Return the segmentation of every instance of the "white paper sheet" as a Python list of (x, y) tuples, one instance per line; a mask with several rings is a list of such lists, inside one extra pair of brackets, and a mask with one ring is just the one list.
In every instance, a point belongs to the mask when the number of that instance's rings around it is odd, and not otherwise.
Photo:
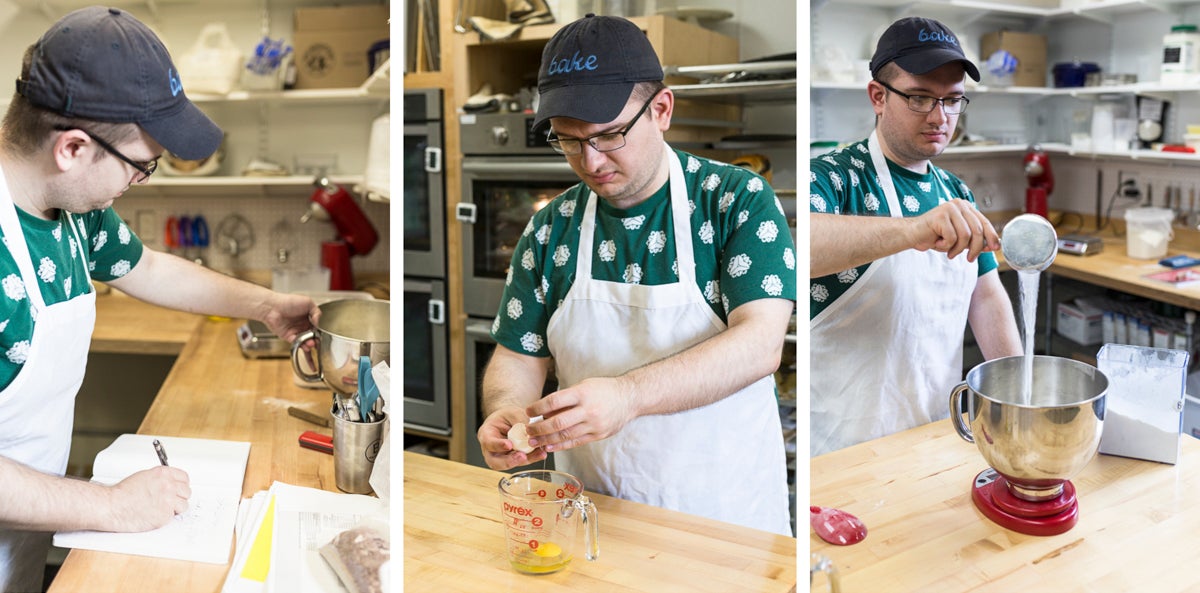
[[(271, 487), (276, 497), (275, 531), (272, 548), (272, 568), (267, 583), (267, 591), (273, 593), (325, 593), (346, 591), (334, 572), (319, 554), (319, 548), (330, 541), (339, 533), (355, 526), (364, 518), (372, 516), (387, 516), (387, 507), (382, 501), (374, 497), (331, 492), (289, 485), (277, 482)], [(274, 567), (290, 567), (286, 570), (275, 570)]]
[(192, 493), (187, 512), (177, 516), (165, 526), (155, 530), (136, 533), (116, 533), (89, 531), (58, 532), (52, 541), (57, 546), (220, 564), (228, 563), (250, 443), (160, 436), (125, 434), (96, 456), (93, 482), (113, 485), (131, 474), (160, 464), (151, 442), (158, 438), (167, 452), (170, 465), (188, 472)]

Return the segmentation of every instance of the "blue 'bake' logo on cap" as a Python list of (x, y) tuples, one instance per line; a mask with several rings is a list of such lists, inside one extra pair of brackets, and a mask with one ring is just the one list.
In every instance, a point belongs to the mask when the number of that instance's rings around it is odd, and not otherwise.
[(918, 41), (923, 42), (935, 42), (948, 43), (952, 45), (957, 45), (956, 37), (940, 31), (932, 31), (928, 32), (924, 29), (921, 29), (918, 36)]
[(576, 51), (574, 55), (568, 58), (559, 58), (556, 56), (550, 61), (547, 71), (547, 75), (552, 76), (558, 74), (568, 74), (572, 72), (578, 72), (586, 70), (593, 71), (598, 68), (598, 57), (594, 54), (581, 57), (579, 51)]
[(170, 88), (172, 96), (177, 96), (183, 89), (182, 83), (179, 77), (173, 69), (169, 69), (168, 75)]

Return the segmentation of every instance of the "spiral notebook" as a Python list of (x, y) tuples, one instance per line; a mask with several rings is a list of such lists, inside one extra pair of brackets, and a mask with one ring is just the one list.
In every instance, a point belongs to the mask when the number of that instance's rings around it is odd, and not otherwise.
[(123, 434), (95, 457), (92, 482), (112, 485), (134, 473), (161, 464), (152, 443), (157, 438), (167, 453), (170, 465), (188, 472), (192, 492), (188, 510), (161, 528), (145, 532), (123, 533), (88, 531), (57, 532), (52, 540), (55, 546), (220, 564), (229, 563), (235, 526), (250, 445), (245, 442), (130, 434)]

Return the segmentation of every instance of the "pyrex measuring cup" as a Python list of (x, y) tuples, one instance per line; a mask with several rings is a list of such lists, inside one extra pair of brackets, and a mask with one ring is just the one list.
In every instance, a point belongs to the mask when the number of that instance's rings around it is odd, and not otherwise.
[(507, 555), (511, 565), (517, 571), (530, 574), (549, 574), (565, 568), (573, 558), (579, 523), (584, 523), (585, 558), (593, 562), (598, 556), (598, 521), (596, 507), (583, 493), (583, 485), (577, 478), (562, 472), (546, 470), (534, 470), (516, 473), (501, 479), (498, 486), (501, 498)]

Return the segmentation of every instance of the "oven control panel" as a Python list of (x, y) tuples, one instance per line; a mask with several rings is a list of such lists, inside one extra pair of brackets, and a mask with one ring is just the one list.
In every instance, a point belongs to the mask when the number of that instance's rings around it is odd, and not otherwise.
[(556, 154), (546, 141), (546, 128), (536, 131), (531, 128), (535, 117), (532, 113), (494, 113), (480, 114), (460, 114), (461, 149), (464, 155), (551, 155)]

